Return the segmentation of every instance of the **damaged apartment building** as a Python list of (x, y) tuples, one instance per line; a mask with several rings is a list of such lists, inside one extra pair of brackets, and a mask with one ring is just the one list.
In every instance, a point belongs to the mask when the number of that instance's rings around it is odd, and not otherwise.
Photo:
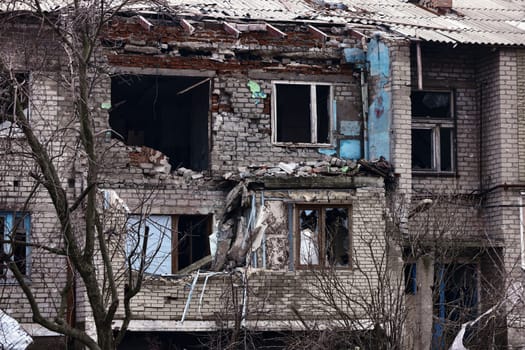
[[(315, 343), (321, 348), (377, 349), (396, 341), (407, 349), (447, 349), (460, 338), (468, 349), (481, 349), (487, 344), (510, 349), (525, 347), (523, 291), (524, 245), (522, 198), (525, 188), (525, 6), (517, 0), (341, 1), (277, 0), (215, 3), (169, 0), (162, 4), (130, 3), (109, 20), (100, 35), (96, 61), (105, 68), (90, 97), (100, 156), (100, 208), (106, 216), (107, 241), (116, 240), (114, 267), (136, 269), (142, 262), (122, 259), (147, 234), (151, 253), (141, 291), (132, 299), (132, 316), (122, 349), (180, 346), (194, 348), (243, 339), (257, 348), (268, 346), (295, 348)], [(68, 121), (74, 109), (69, 86), (59, 81), (67, 68), (67, 56), (51, 32), (41, 28), (27, 10), (7, 11), (2, 16), (15, 14), (2, 31), (0, 53), (13, 64), (16, 79), (28, 90), (22, 106), (57, 160), (68, 194), (74, 199), (84, 192), (86, 158), (76, 150)], [(3, 180), (0, 186), (0, 219), (4, 238), (14, 232), (25, 242), (52, 241), (57, 219), (43, 190), (33, 192), (34, 164), (9, 151), (2, 153)], [(51, 274), (59, 285), (71, 271), (57, 268), (58, 263), (36, 247), (16, 250), (6, 243), (2, 253), (11, 252), (49, 315), (53, 315), (58, 292), (49, 286)], [(34, 323), (29, 306), (7, 270), (0, 264), (0, 310), (17, 320), (41, 347), (52, 342), (67, 343), (59, 335)], [(80, 284), (68, 304), (69, 322), (95, 335)], [(0, 140), (7, 151), (24, 142), (17, 125), (2, 117)], [(116, 330), (123, 325), (124, 310), (119, 309), (113, 325)], [(11, 104), (2, 102), (2, 115), (14, 112)], [(67, 16), (67, 10), (52, 6), (46, 10)]]

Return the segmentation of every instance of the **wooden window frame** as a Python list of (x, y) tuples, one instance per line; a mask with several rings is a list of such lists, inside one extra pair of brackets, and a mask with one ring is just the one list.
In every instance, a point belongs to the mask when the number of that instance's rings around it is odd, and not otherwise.
[[(310, 203), (295, 203), (293, 210), (293, 241), (294, 265), (297, 270), (314, 268), (319, 269), (328, 267), (332, 267), (337, 269), (352, 270), (353, 249), (353, 225), (352, 204), (344, 203), (318, 203), (314, 204)], [(324, 210), (330, 208), (342, 208), (347, 210), (347, 225), (349, 243), (348, 252), (348, 266), (332, 266), (326, 262), (326, 256), (325, 252), (326, 246), (325, 218), (326, 214)], [(318, 219), (319, 235), (318, 250), (319, 260), (319, 264), (301, 264), (300, 261), (301, 257), (300, 253), (301, 243), (300, 216), (301, 210), (318, 210), (320, 214)]]
[[(141, 217), (141, 220), (145, 220), (149, 218), (162, 217), (169, 217), (171, 221), (171, 225), (169, 234), (170, 244), (170, 255), (168, 258), (171, 264), (170, 274), (176, 274), (180, 270), (179, 265), (179, 230), (179, 220), (181, 216), (201, 216), (206, 217), (207, 223), (207, 230), (208, 234), (211, 234), (213, 225), (212, 214), (151, 214), (145, 215), (137, 214), (133, 214), (129, 217)], [(189, 242), (190, 246), (190, 256), (192, 253), (192, 241), (190, 238)], [(153, 275), (163, 275), (163, 273), (150, 273)], [(208, 243), (207, 250), (207, 254), (209, 254), (209, 250), (210, 248)], [(193, 261), (191, 256), (192, 264), (198, 260)], [(152, 222), (156, 222), (155, 220), (151, 220)]]

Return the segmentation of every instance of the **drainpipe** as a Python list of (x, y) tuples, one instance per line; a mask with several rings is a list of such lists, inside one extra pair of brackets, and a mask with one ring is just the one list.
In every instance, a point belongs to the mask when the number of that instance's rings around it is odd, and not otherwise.
[(482, 193), (484, 192), (483, 177), (483, 136), (484, 138), (483, 129), (484, 123), (483, 125), (484, 110), (483, 106), (484, 90), (484, 82), (482, 81), (479, 86), (479, 114), (480, 118), (479, 125), (479, 146), (478, 144), (479, 156), (478, 169), (479, 177), (478, 182), (479, 180), (479, 192)]
[(417, 43), (416, 41), (416, 46), (417, 66), (418, 86), (418, 90), (422, 90), (423, 88), (423, 83), (422, 64), (422, 59), (420, 41), (418, 36), (416, 35)]
[[(362, 106), (363, 112), (363, 131), (364, 149), (363, 156), (364, 154), (364, 159), (368, 160), (369, 158), (368, 128), (368, 113), (369, 109), (368, 96), (368, 83), (366, 74), (367, 64), (366, 58), (360, 70), (360, 77)], [(362, 41), (363, 50), (365, 57), (367, 56), (367, 43), (365, 37), (363, 36)]]

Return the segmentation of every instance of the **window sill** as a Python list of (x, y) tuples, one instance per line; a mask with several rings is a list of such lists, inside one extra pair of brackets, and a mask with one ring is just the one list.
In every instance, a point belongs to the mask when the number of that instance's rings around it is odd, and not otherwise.
[(433, 177), (450, 178), (454, 178), (454, 177), (458, 178), (459, 176), (456, 171), (448, 172), (440, 172), (428, 170), (424, 171), (416, 170), (412, 170), (412, 176), (417, 177)]
[(272, 144), (273, 146), (284, 147), (305, 148), (333, 148), (335, 149), (334, 145), (330, 144), (323, 144), (304, 143), (284, 142), (273, 142)]

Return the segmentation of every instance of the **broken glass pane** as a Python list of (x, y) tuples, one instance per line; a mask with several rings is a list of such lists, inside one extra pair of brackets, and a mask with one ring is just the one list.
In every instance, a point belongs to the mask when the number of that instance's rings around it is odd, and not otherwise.
[(348, 228), (348, 210), (345, 208), (327, 208), (325, 212), (326, 257), (326, 261), (331, 265), (336, 266), (348, 266), (350, 262), (350, 238)]
[(319, 264), (319, 235), (318, 228), (319, 210), (300, 210), (300, 225), (301, 233), (300, 242), (299, 263), (302, 265), (315, 265)]

